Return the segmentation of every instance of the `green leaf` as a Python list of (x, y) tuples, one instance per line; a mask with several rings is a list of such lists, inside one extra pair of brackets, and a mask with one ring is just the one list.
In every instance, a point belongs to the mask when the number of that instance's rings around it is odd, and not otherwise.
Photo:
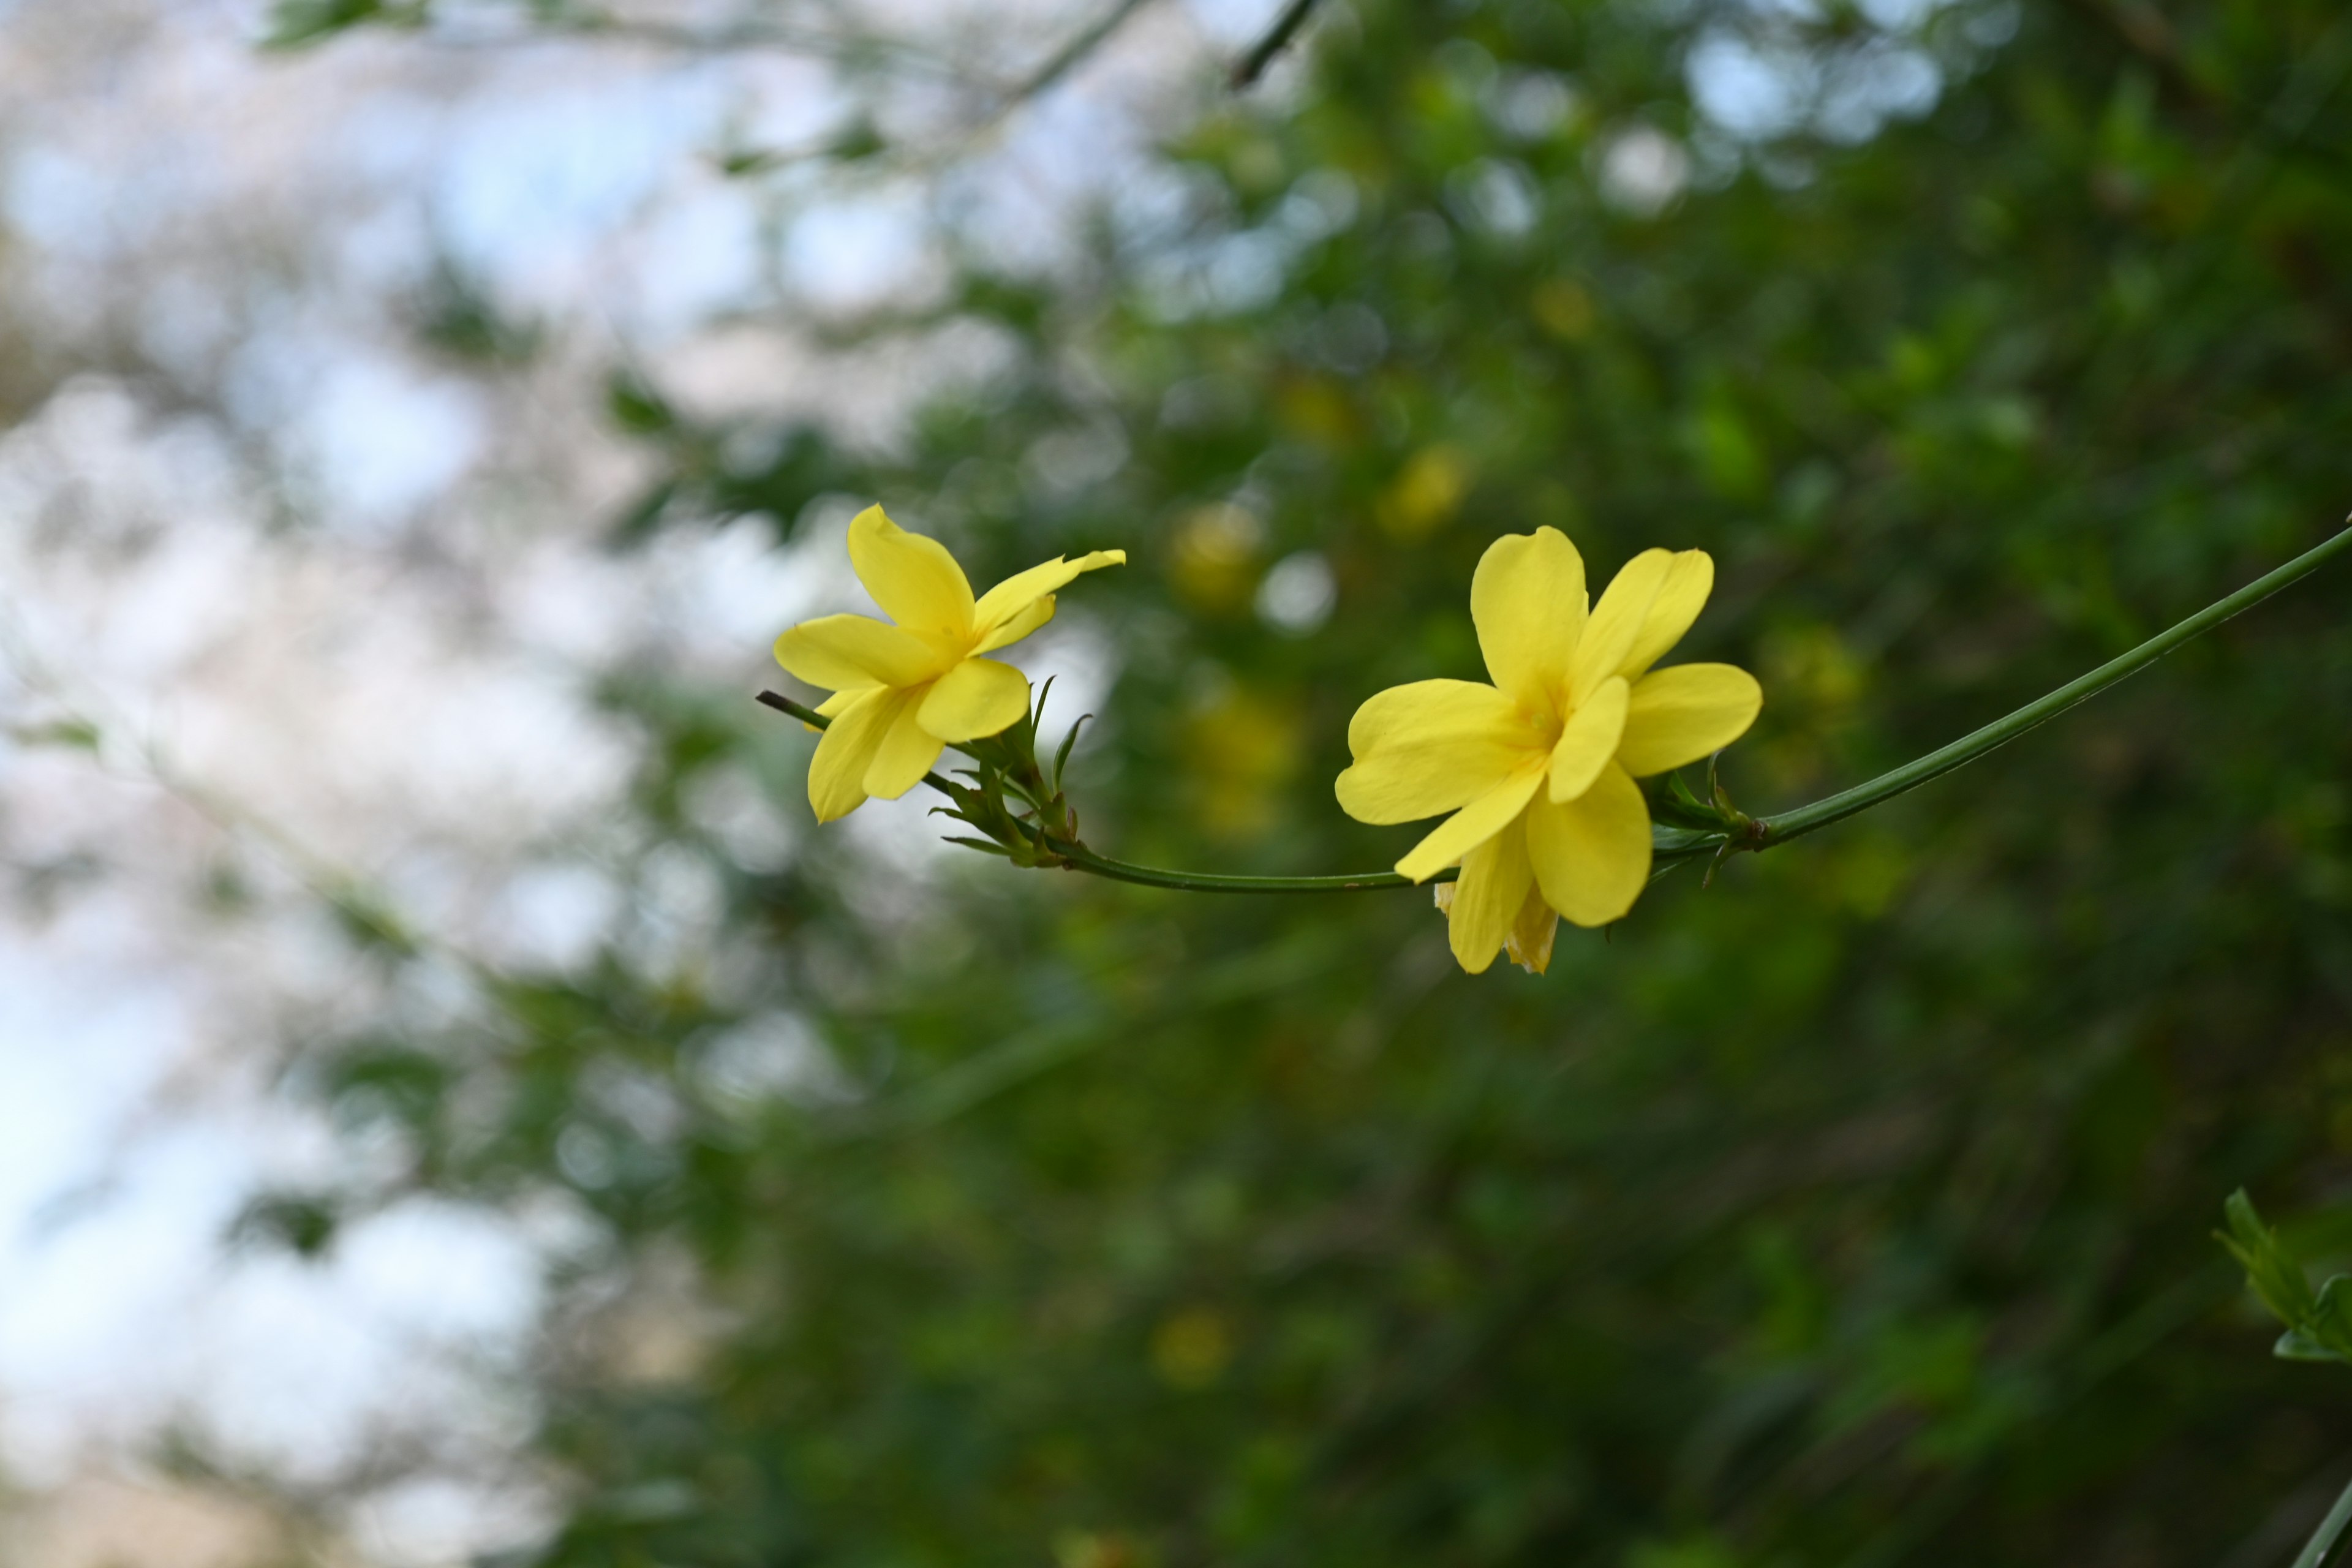
[(2317, 1307), (2300, 1263), (2285, 1247), (2273, 1230), (2263, 1225), (2248, 1194), (2241, 1188), (2224, 1203), (2229, 1232), (2216, 1234), (2247, 1274), (2249, 1284), (2274, 1316), (2293, 1328), (2310, 1320)]
[(855, 120), (826, 148), (826, 154), (835, 160), (846, 163), (861, 161), (877, 156), (887, 150), (887, 142), (871, 119), (861, 115)]
[(229, 1233), (231, 1241), (278, 1246), (306, 1258), (321, 1257), (334, 1238), (341, 1217), (337, 1207), (331, 1200), (297, 1194), (274, 1193), (258, 1195), (250, 1201), (232, 1223)]
[(615, 373), (608, 381), (606, 395), (607, 412), (623, 429), (642, 436), (659, 436), (677, 430), (680, 421), (674, 407), (646, 379), (633, 371), (625, 370)]
[(2332, 1361), (2352, 1365), (2352, 1276), (2339, 1275), (2330, 1278), (2315, 1297), (2301, 1262), (2271, 1227), (2263, 1225), (2249, 1196), (2241, 1188), (2224, 1203), (2229, 1231), (2216, 1236), (2246, 1271), (2249, 1286), (2287, 1329), (2274, 1344), (2273, 1354), (2284, 1360)]
[(990, 841), (966, 837), (950, 836), (944, 841), (1001, 857), (1009, 857), (1011, 852), (1005, 846)]
[(1093, 715), (1082, 714), (1071, 726), (1056, 751), (1051, 785), (1057, 795), (1060, 792), (1067, 762), (1084, 725)]
[(7, 732), (12, 740), (24, 746), (58, 746), (96, 752), (102, 742), (102, 733), (96, 724), (85, 719), (69, 718), (39, 724), (13, 728)]
[(677, 495), (679, 487), (674, 479), (666, 479), (654, 484), (628, 506), (612, 525), (611, 538), (615, 546), (639, 543), (650, 537), (659, 526)]
[(427, 0), (411, 0), (405, 4), (386, 4), (384, 0), (280, 0), (273, 8), (261, 44), (268, 50), (289, 50), (313, 46), (354, 27), (366, 25), (419, 26), (428, 18)]

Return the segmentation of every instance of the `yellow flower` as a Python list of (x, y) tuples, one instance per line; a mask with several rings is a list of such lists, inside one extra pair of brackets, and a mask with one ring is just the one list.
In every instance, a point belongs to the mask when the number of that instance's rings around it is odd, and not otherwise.
[(996, 734), (1022, 719), (1029, 704), (1029, 683), (1018, 668), (979, 656), (1004, 647), (1044, 626), (1055, 613), (1054, 592), (1085, 572), (1125, 562), (1124, 551), (1097, 551), (1075, 561), (1060, 558), (1017, 574), (975, 599), (967, 577), (939, 542), (901, 530), (876, 505), (855, 518), (847, 534), (851, 563), (862, 583), (896, 625), (856, 615), (835, 615), (785, 631), (774, 646), (777, 661), (793, 677), (835, 693), (816, 710), (830, 720), (810, 767), (809, 797), (820, 822), (837, 820), (871, 797), (895, 799), (910, 790), (935, 763), (944, 746)]
[(1532, 535), (1505, 535), (1487, 549), (1473, 578), (1472, 613), (1492, 685), (1440, 679), (1381, 691), (1358, 709), (1348, 734), (1354, 763), (1337, 779), (1338, 801), (1353, 818), (1387, 825), (1452, 813), (1395, 867), (1417, 883), (1458, 862), (1463, 871), (1453, 889), (1439, 889), (1455, 957), (1468, 973), (1484, 972), (1502, 948), (1536, 973), (1547, 966), (1559, 915), (1589, 928), (1622, 917), (1647, 883), (1653, 842), (1646, 803), (1634, 780), (1697, 761), (1745, 733), (1761, 707), (1760, 687), (1748, 672), (1719, 663), (1650, 668), (1693, 625), (1712, 589), (1713, 562), (1704, 552), (1644, 551), (1622, 569), (1596, 605), (1589, 605), (1582, 560), (1559, 531), (1544, 527)]

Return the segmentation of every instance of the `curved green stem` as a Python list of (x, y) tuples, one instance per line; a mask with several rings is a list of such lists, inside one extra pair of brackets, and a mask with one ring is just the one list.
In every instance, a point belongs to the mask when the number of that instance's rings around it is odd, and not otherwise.
[[(1048, 846), (1073, 868), (1132, 884), (1185, 891), (1259, 894), (1313, 894), (1424, 887), (1457, 879), (1460, 868), (1445, 868), (1420, 884), (1392, 871), (1285, 878), (1186, 872), (1140, 866), (1101, 856), (1082, 846), (1048, 839)], [(1653, 866), (1660, 868), (1716, 852), (1722, 844), (1722, 835), (1693, 832), (1660, 826), (1654, 828)]]
[[(1261, 894), (1321, 893), (1408, 888), (1418, 885), (1393, 872), (1282, 878), (1174, 871), (1136, 865), (1100, 856), (1080, 845), (1049, 841), (1053, 849), (1073, 868), (1115, 880), (1181, 891)], [(1430, 882), (1451, 881), (1458, 876), (1458, 867), (1438, 871)]]
[(1758, 848), (1790, 840), (1870, 808), (1965, 764), (2030, 731), (2131, 675), (2189, 641), (2291, 584), (2352, 545), (2352, 527), (2347, 527), (2319, 545), (2116, 658), (2035, 701), (1937, 751), (1860, 785), (1807, 805), (1757, 821), (1755, 831)]
[[(1728, 849), (1760, 850), (1798, 837), (1860, 813), (1973, 761), (2123, 679), (2204, 632), (2269, 597), (2352, 546), (2352, 525), (2326, 542), (2107, 664), (1950, 744), (1860, 785), (1804, 806), (1719, 832), (1657, 826), (1654, 829), (1654, 865), (1661, 868)], [(1183, 891), (1260, 894), (1336, 893), (1423, 886), (1390, 871), (1286, 878), (1196, 873), (1139, 866), (1100, 855), (1082, 845), (1035, 833), (1035, 847), (1066, 868), (1138, 885)], [(808, 708), (764, 690), (758, 700), (821, 730), (828, 721)], [(952, 787), (937, 774), (926, 773), (923, 782), (952, 797)], [(1451, 880), (1459, 873), (1451, 868), (1437, 873), (1431, 882)]]
[(2295, 1559), (2293, 1568), (2320, 1568), (2327, 1563), (2334, 1549), (2345, 1537), (2348, 1527), (2352, 1527), (2352, 1485), (2347, 1485), (2316, 1531)]

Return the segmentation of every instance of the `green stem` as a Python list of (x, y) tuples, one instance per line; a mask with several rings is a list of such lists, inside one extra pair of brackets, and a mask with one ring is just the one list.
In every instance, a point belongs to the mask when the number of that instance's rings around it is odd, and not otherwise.
[[(1697, 831), (1661, 826), (1654, 827), (1654, 865), (1664, 867), (1731, 847), (1759, 851), (1847, 818), (1968, 763), (2135, 673), (2188, 641), (2280, 591), (2352, 546), (2352, 526), (2316, 547), (2082, 678), (1932, 753), (1820, 802), (1749, 823), (1737, 832)], [(1070, 868), (1129, 883), (1181, 891), (1262, 894), (1328, 893), (1410, 888), (1418, 885), (1393, 872), (1282, 878), (1197, 873), (1139, 866), (1102, 856), (1083, 846), (1039, 835), (1040, 844)], [(828, 721), (812, 710), (764, 690), (758, 700), (821, 730)], [(950, 786), (937, 775), (927, 773), (922, 781), (945, 794)], [(1449, 868), (1429, 880), (1450, 881), (1459, 873)]]
[[(1406, 888), (1418, 885), (1393, 872), (1284, 878), (1181, 872), (1135, 865), (1098, 855), (1082, 846), (1053, 842), (1050, 847), (1074, 868), (1114, 880), (1183, 891), (1263, 894), (1323, 893)], [(1458, 876), (1458, 868), (1448, 868), (1433, 876), (1430, 882), (1451, 881)]]
[(2321, 1568), (2352, 1523), (2352, 1485), (2347, 1485), (2320, 1526), (2295, 1560), (2293, 1568)]
[(1857, 814), (1968, 763), (2130, 676), (2189, 641), (2291, 584), (2352, 545), (2352, 527), (2348, 527), (2319, 545), (2116, 658), (2035, 701), (1937, 751), (1860, 785), (1812, 804), (1757, 822), (1755, 848), (1785, 842)]
[[(1459, 868), (1445, 868), (1420, 884), (1391, 871), (1286, 878), (1181, 872), (1136, 865), (1098, 855), (1083, 846), (1048, 839), (1048, 846), (1073, 867), (1110, 879), (1182, 891), (1262, 894), (1315, 894), (1424, 887), (1458, 879)], [(1658, 868), (1712, 854), (1721, 847), (1723, 835), (1694, 832), (1660, 826), (1654, 827), (1653, 864)]]

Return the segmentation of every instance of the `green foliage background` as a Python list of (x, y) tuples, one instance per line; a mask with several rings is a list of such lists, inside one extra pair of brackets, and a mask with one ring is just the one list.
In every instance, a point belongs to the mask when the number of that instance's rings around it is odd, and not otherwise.
[[(682, 845), (727, 877), (728, 936), (677, 967), (502, 978), (466, 1021), (336, 1042), (308, 1058), (301, 1086), (414, 1152), (403, 1185), (516, 1206), (564, 1188), (598, 1216), (612, 1258), (684, 1271), (699, 1356), (657, 1377), (590, 1353), (550, 1360), (536, 1445), (572, 1498), (548, 1568), (861, 1564), (2127, 1563), (2282, 1562), (2346, 1478), (2352, 1415), (2335, 1370), (2276, 1364), (2210, 1230), (2235, 1185), (2326, 1223), (2352, 1173), (2352, 629), (2340, 571), (2314, 581), (1969, 772), (1788, 850), (1662, 881), (1608, 938), (1565, 931), (1549, 976), (1454, 972), (1428, 898), (1189, 899), (979, 860), (886, 910), (840, 832), (809, 832), (782, 874), (739, 868), (677, 805), (704, 769), (746, 761), (797, 816), (810, 737), (748, 700), (775, 673), (747, 647), (740, 691), (622, 681), (608, 698), (661, 742), (641, 790), (647, 856)], [(955, 547), (981, 583), (1055, 552), (1123, 545), (1131, 563), (1072, 588), (1121, 672), (1072, 783), (1092, 843), (1134, 860), (1268, 872), (1383, 867), (1412, 837), (1347, 822), (1329, 795), (1354, 704), (1390, 683), (1477, 671), (1465, 586), (1496, 534), (1560, 525), (1601, 574), (1652, 543), (1712, 551), (1719, 590), (1683, 653), (1758, 670), (1769, 705), (1725, 776), (1749, 811), (1795, 805), (1919, 753), (2087, 668), (2325, 535), (2352, 499), (2352, 16), (2334, 0), (1953, 4), (1924, 26), (1948, 79), (1933, 112), (1857, 141), (1803, 132), (1699, 158), (1695, 186), (1654, 216), (1604, 200), (1606, 148), (1631, 125), (1697, 136), (1682, 62), (1710, 26), (1792, 28), (1823, 59), (1885, 47), (1864, 15), (1826, 4), (1810, 22), (1692, 4), (1364, 4), (1322, 30), (1297, 102), (1234, 101), (1167, 151), (1191, 192), (1181, 215), (1099, 227), (1079, 276), (1041, 287), (973, 252), (942, 319), (979, 319), (1019, 350), (1010, 373), (930, 408), (908, 450), (881, 461), (802, 429), (698, 429), (641, 382), (615, 390), (616, 438), (652, 443), (673, 469), (621, 529), (795, 528), (824, 496), (873, 498)], [(1311, 636), (1273, 630), (1250, 607), (1271, 563), (1312, 549), (1334, 569), (1337, 613)], [(803, 1020), (838, 1068), (821, 1092), (746, 1080), (741, 1041), (778, 1011)], [(1557, 103), (1568, 118), (1531, 134), (1509, 102)], [(1214, 292), (1275, 258), (1277, 288)]]

